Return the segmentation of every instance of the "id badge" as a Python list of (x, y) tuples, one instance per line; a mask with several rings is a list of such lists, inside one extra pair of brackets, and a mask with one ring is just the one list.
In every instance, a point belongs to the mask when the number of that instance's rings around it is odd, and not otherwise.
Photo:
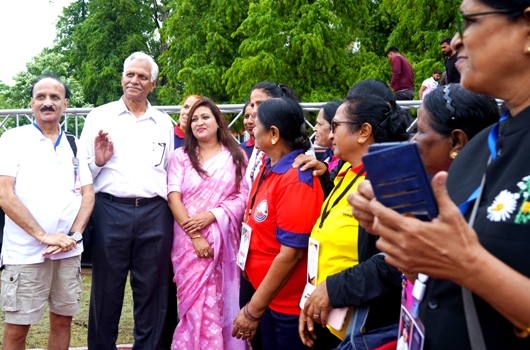
[(418, 295), (418, 291), (421, 286), (421, 282), (418, 279), (414, 285), (404, 277), (403, 284), (403, 289), (401, 301), (401, 309), (398, 342), (396, 350), (422, 350), (424, 346), (424, 325), (418, 317), (418, 310), (420, 301), (423, 297), (423, 292)]
[(396, 350), (422, 350), (424, 346), (424, 331), (423, 326), (420, 321), (412, 316), (404, 305), (402, 305), (401, 310), (399, 330), (398, 339)]
[(309, 238), (308, 251), (308, 260), (307, 269), (306, 284), (299, 305), (302, 310), (306, 301), (312, 293), (316, 288), (318, 272), (319, 243), (318, 241), (312, 238)]
[(246, 223), (242, 223), (241, 236), (239, 251), (237, 255), (236, 263), (243, 271), (245, 268), (246, 260), (247, 260), (250, 243), (252, 228), (248, 225)]
[(74, 157), (73, 156), (72, 161), (74, 168), (74, 191), (75, 195), (80, 195), (81, 193), (81, 187), (79, 175), (79, 162), (78, 158)]

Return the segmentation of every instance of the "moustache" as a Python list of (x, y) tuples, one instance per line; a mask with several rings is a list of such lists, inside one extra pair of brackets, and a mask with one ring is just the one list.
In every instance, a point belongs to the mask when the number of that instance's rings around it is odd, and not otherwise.
[(41, 108), (40, 111), (43, 112), (49, 111), (54, 112), (55, 112), (55, 108), (51, 107), (53, 106), (46, 107), (48, 106), (45, 106)]

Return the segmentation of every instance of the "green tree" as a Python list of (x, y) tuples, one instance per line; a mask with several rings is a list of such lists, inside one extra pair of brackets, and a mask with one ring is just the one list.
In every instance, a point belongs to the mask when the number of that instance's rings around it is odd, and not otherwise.
[(249, 2), (242, 0), (219, 1), (213, 0), (170, 0), (167, 5), (169, 9), (169, 15), (163, 24), (161, 32), (163, 41), (169, 42), (169, 48), (161, 55), (162, 74), (168, 84), (160, 88), (160, 99), (166, 104), (179, 104), (185, 95), (198, 94), (206, 96), (219, 103), (230, 101), (222, 77), (237, 55), (237, 49), (241, 41), (241, 36), (232, 34), (245, 18)]
[(91, 106), (84, 101), (83, 89), (79, 82), (71, 76), (68, 63), (64, 55), (45, 49), (42, 53), (36, 56), (29, 62), (26, 65), (27, 70), (17, 73), (13, 79), (15, 83), (12, 87), (4, 88), (1, 93), (4, 98), (4, 102), (7, 108), (17, 109), (18, 108), (30, 108), (30, 94), (31, 86), (38, 77), (47, 71), (52, 72), (66, 84), (70, 88), (72, 95), (69, 101), (69, 107), (86, 107)]
[(354, 45), (361, 33), (358, 27), (359, 21), (364, 20), (368, 13), (365, 1), (306, 1), (262, 0), (257, 3), (251, 3), (247, 17), (235, 33), (245, 37), (239, 48), (239, 55), (224, 76), (228, 92), (237, 100), (247, 98), (251, 87), (257, 82), (265, 80), (288, 84), (295, 90), (303, 101), (320, 101), (343, 96), (354, 76), (351, 57)]
[(154, 8), (159, 9), (159, 5), (156, 1), (142, 0), (123, 0), (119, 1), (97, 0), (92, 0), (87, 3), (87, 14), (85, 20), (79, 11), (85, 11), (84, 1), (78, 1), (71, 4), (68, 11), (63, 11), (63, 17), (59, 23), (64, 24), (61, 28), (65, 30), (64, 34), (68, 34), (71, 28), (74, 28), (71, 42), (67, 40), (65, 45), (70, 63), (75, 69), (75, 76), (83, 85), (86, 100), (92, 104), (99, 105), (118, 99), (122, 94), (122, 90), (120, 81), (123, 70), (123, 62), (130, 54), (136, 51), (143, 51), (156, 57), (160, 49), (160, 44), (156, 39), (155, 31), (158, 25), (158, 15), (153, 14)]
[(393, 45), (398, 46), (413, 66), (415, 73), (415, 89), (417, 94), (423, 80), (431, 76), (434, 69), (445, 70), (443, 58), (439, 42), (444, 37), (454, 35), (456, 31), (455, 20), (461, 0), (426, 0), (422, 1), (404, 0), (397, 1), (389, 0), (382, 0), (381, 5), (389, 11), (392, 17), (398, 19), (388, 39), (387, 46)]

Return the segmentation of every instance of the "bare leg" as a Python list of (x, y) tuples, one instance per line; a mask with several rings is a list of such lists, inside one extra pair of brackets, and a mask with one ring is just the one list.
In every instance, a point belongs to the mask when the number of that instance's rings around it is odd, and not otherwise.
[(71, 328), (72, 316), (63, 316), (50, 312), (50, 331), (48, 341), (48, 350), (68, 350), (70, 341), (71, 332)]
[(25, 343), (26, 339), (30, 326), (31, 325), (17, 325), (13, 324), (5, 323), (4, 328), (4, 334), (2, 350), (25, 350)]

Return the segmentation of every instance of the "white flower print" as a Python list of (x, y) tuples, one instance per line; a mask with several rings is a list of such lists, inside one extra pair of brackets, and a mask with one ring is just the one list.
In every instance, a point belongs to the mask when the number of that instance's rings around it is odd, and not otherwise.
[(517, 202), (515, 195), (507, 190), (502, 190), (496, 197), (491, 205), (487, 209), (488, 214), (487, 215), (488, 219), (495, 222), (504, 221), (509, 218), (516, 208)]

